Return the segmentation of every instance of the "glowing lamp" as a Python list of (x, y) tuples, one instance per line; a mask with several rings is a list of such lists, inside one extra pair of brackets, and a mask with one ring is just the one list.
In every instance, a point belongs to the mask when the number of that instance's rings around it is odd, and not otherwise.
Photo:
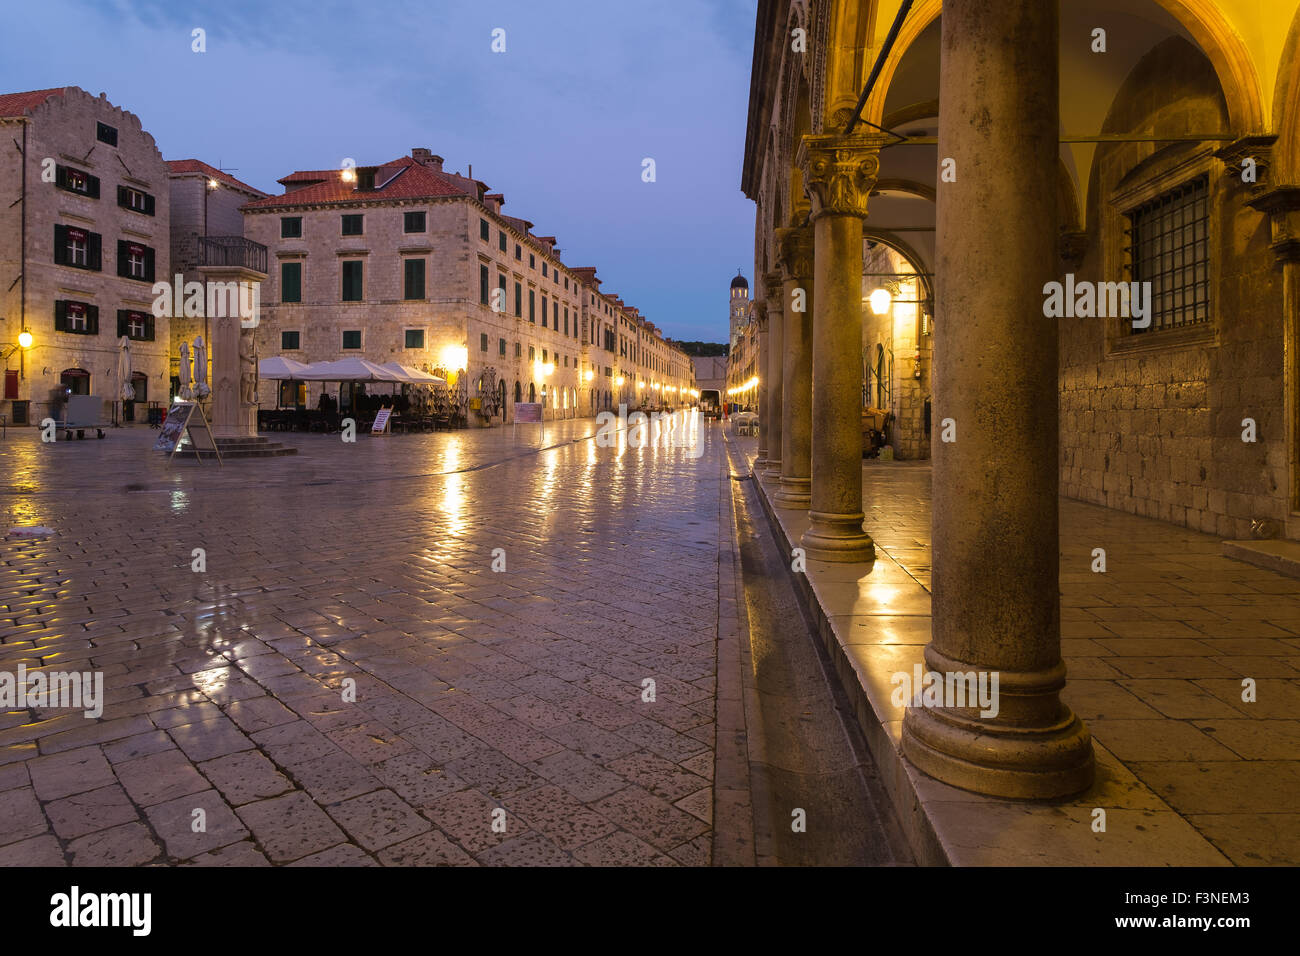
[(873, 313), (878, 316), (884, 315), (889, 311), (892, 299), (890, 292), (887, 289), (879, 288), (872, 291), (869, 297), (869, 302)]
[(28, 349), (32, 347), (33, 343), (33, 337), (30, 331), (24, 330), (19, 333), (18, 340), (19, 346), (24, 349)]

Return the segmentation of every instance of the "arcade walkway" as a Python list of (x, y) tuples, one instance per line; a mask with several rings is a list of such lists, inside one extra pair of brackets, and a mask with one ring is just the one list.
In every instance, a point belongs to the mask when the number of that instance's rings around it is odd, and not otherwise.
[[(930, 636), (930, 465), (923, 462), (863, 463), (864, 526), (876, 543), (877, 561), (864, 577), (863, 566), (808, 561), (810, 583), (832, 651), (896, 803), (919, 803), (923, 814), (907, 814), (926, 863), (943, 857), (956, 864), (1295, 865), (1300, 856), (1300, 581), (1221, 556), (1221, 540), (1171, 525), (1069, 500), (1061, 500), (1062, 651), (1069, 674), (1063, 699), (1092, 731), (1097, 759), (1097, 782), (1079, 797), (1038, 803), (997, 800), (945, 786), (902, 763), (897, 754), (903, 710), (891, 703), (891, 674), (911, 671)], [(797, 542), (807, 522), (806, 511), (777, 510), (788, 540)], [(1095, 548), (1105, 550), (1106, 573), (1092, 572)], [(1256, 681), (1256, 702), (1242, 701), (1245, 678)], [(1093, 832), (1096, 808), (1106, 809), (1106, 832)]]

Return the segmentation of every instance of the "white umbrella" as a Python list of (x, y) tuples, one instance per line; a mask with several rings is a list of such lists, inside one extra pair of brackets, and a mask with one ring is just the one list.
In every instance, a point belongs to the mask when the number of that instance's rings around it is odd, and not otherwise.
[(426, 384), (445, 383), (445, 380), (416, 368), (398, 363), (394, 362), (384, 363), (381, 367), (391, 370), (396, 374), (406, 376), (401, 380), (411, 383)]
[(400, 375), (392, 370), (360, 358), (353, 357), (334, 361), (315, 363), (308, 366), (301, 372), (300, 380), (309, 381), (322, 381), (397, 382), (408, 382), (406, 375)]
[(212, 391), (207, 383), (207, 358), (206, 347), (201, 336), (195, 338), (194, 347), (194, 354), (195, 394), (198, 399), (203, 399)]
[(303, 381), (303, 373), (310, 367), (304, 363), (282, 356), (273, 356), (261, 360), (258, 364), (258, 371), (259, 377), (274, 380), (290, 380)]
[(119, 343), (119, 353), (117, 371), (118, 375), (120, 398), (124, 401), (132, 401), (135, 397), (134, 389), (131, 383), (132, 371), (132, 363), (130, 349), (130, 339), (126, 336), (121, 336)]
[(191, 377), (189, 348), (188, 344), (182, 341), (179, 347), (180, 355), (179, 378), (179, 395), (182, 399), (192, 400), (194, 396), (194, 391), (191, 385)]

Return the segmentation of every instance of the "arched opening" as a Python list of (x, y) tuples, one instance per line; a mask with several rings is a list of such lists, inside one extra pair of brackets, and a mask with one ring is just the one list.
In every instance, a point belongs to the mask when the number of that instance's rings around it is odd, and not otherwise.
[(535, 383), (530, 383), (528, 393), (528, 403), (536, 403), (536, 388)]
[(501, 410), (501, 414), (503, 423), (508, 422), (506, 384), (504, 379), (499, 381), (497, 386), (498, 400)]
[(521, 383), (517, 380), (514, 385), (514, 400), (517, 404), (522, 402), (522, 396)]
[(91, 377), (87, 370), (79, 368), (68, 368), (63, 370), (60, 376), (60, 383), (67, 392), (74, 395), (89, 395)]

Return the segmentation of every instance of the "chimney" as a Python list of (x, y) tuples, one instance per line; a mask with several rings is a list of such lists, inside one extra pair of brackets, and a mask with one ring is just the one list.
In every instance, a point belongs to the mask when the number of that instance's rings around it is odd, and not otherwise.
[(412, 159), (421, 164), (429, 167), (441, 173), (444, 161), (442, 156), (434, 154), (427, 148), (412, 148), (411, 153)]

